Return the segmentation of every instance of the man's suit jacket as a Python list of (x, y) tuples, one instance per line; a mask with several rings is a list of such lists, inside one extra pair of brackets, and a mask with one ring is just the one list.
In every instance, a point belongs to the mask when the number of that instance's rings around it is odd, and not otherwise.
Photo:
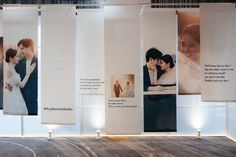
[[(143, 78), (144, 76), (143, 81), (143, 85), (144, 91), (148, 91), (148, 87), (152, 85), (151, 84), (148, 68), (147, 65), (144, 65), (143, 68)], [(159, 65), (156, 66), (157, 72), (157, 81), (163, 73), (163, 72), (160, 67)]]
[[(37, 115), (38, 109), (38, 104), (37, 100), (38, 96), (37, 89), (38, 91), (37, 85), (38, 87), (38, 59), (35, 57), (33, 57), (31, 64), (36, 63), (36, 66), (34, 70), (31, 74), (27, 82), (24, 87), (25, 88), (21, 88), (21, 92), (25, 101), (28, 110), (28, 114), (31, 115)], [(21, 79), (22, 80), (23, 80), (26, 74), (26, 60), (25, 58), (21, 60), (20, 60), (18, 64), (15, 67), (16, 72), (20, 75)]]

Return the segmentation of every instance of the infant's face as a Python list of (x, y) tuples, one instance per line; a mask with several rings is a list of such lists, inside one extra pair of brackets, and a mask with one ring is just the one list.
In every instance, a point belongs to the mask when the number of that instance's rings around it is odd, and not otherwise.
[(184, 35), (183, 35), (182, 39), (181, 43), (182, 41), (182, 49), (183, 53), (187, 54), (190, 53), (199, 53), (200, 51), (200, 44), (197, 42), (190, 36), (186, 34)]
[(195, 62), (199, 64), (200, 54), (200, 44), (193, 39), (192, 37), (187, 34), (186, 34), (184, 35), (183, 36), (181, 41), (182, 45), (182, 52), (188, 57)]

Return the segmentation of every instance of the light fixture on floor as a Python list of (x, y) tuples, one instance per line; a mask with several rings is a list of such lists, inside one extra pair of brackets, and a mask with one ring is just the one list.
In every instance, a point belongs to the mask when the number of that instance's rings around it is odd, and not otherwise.
[(49, 129), (48, 132), (48, 138), (51, 139), (52, 137), (53, 130), (51, 129)]
[(101, 139), (101, 131), (100, 130), (96, 130), (96, 134), (97, 134), (96, 138), (97, 140)]
[(197, 129), (197, 138), (201, 138), (201, 130), (199, 129)]

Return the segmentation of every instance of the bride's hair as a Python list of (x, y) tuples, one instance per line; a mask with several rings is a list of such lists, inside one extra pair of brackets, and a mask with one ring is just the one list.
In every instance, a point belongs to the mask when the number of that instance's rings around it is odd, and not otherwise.
[(173, 59), (171, 55), (165, 54), (167, 55), (163, 55), (161, 58), (161, 61), (162, 59), (165, 63), (169, 64), (168, 63), (170, 64), (170, 68), (173, 68), (175, 65)]
[(14, 49), (10, 48), (6, 51), (6, 55), (5, 60), (8, 64), (10, 61), (10, 57), (13, 58), (17, 55), (17, 51)]

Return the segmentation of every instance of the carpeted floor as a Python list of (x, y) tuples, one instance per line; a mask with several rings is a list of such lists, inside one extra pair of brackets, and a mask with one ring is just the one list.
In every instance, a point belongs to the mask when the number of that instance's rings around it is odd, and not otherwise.
[(55, 138), (51, 139), (43, 138), (0, 138), (0, 157), (157, 157), (161, 156), (166, 157), (215, 157), (236, 157), (236, 142), (233, 141), (225, 137), (205, 137), (198, 139), (195, 137), (104, 137), (100, 140), (90, 137), (79, 137), (75, 138)]

